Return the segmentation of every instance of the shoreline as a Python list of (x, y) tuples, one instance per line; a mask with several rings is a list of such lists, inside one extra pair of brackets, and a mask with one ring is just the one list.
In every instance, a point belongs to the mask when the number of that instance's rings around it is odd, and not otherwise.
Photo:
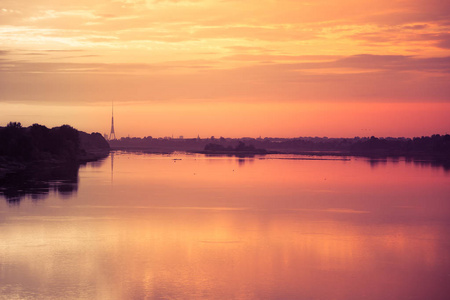
[(28, 161), (21, 161), (12, 159), (8, 157), (2, 156), (0, 158), (0, 179), (4, 178), (9, 174), (13, 174), (22, 172), (30, 169), (37, 168), (49, 168), (58, 167), (66, 165), (83, 165), (89, 162), (97, 161), (105, 158), (109, 156), (110, 150), (106, 151), (94, 151), (81, 154), (74, 160), (70, 160), (56, 159), (54, 158), (38, 160)]
[(0, 156), (0, 179), (10, 174), (22, 172), (28, 169), (39, 168), (47, 168), (58, 167), (66, 165), (81, 165), (106, 158), (114, 151), (139, 152), (149, 154), (158, 154), (163, 155), (172, 154), (176, 152), (184, 152), (190, 154), (202, 154), (208, 156), (223, 156), (246, 157), (263, 156), (276, 154), (283, 155), (295, 155), (312, 157), (310, 159), (321, 159), (326, 156), (336, 157), (340, 160), (345, 160), (349, 157), (361, 157), (370, 160), (379, 160), (383, 161), (389, 159), (395, 160), (402, 158), (408, 161), (425, 162), (436, 163), (445, 169), (450, 171), (450, 158), (444, 155), (440, 154), (419, 152), (411, 153), (373, 151), (369, 152), (333, 151), (319, 151), (315, 150), (309, 151), (272, 151), (268, 150), (262, 151), (206, 151), (174, 149), (155, 149), (147, 147), (113, 147), (105, 151), (105, 150), (90, 151), (79, 155), (76, 160), (66, 160), (53, 158), (33, 161), (24, 161), (14, 160), (4, 156)]
[(277, 154), (284, 155), (294, 155), (313, 156), (320, 157), (324, 156), (347, 157), (362, 157), (370, 159), (386, 159), (390, 158), (394, 159), (399, 158), (405, 158), (406, 160), (425, 161), (434, 161), (445, 162), (450, 165), (450, 157), (441, 153), (425, 152), (412, 152), (390, 151), (353, 151), (305, 150), (300, 151), (288, 150), (281, 151), (279, 150), (249, 151), (213, 151), (197, 150), (164, 148), (140, 147), (111, 147), (111, 151), (141, 152), (151, 154), (171, 154), (175, 152), (183, 152), (193, 154), (201, 154), (215, 156), (261, 156)]

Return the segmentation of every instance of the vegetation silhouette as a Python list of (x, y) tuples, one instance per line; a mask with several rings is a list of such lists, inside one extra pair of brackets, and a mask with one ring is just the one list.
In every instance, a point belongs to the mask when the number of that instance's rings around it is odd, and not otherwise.
[(263, 149), (257, 149), (252, 145), (246, 145), (243, 141), (238, 141), (238, 145), (234, 147), (230, 146), (226, 147), (222, 145), (214, 143), (209, 143), (205, 146), (203, 151), (198, 151), (198, 152), (211, 155), (223, 154), (227, 155), (244, 156), (253, 156), (257, 154), (268, 154), (267, 150)]
[[(190, 139), (154, 138), (150, 136), (142, 138), (122, 138), (118, 140), (110, 141), (111, 148), (119, 150), (135, 150), (156, 153), (164, 153), (176, 151), (203, 153), (227, 154), (231, 155), (239, 153), (240, 145), (247, 145), (244, 147), (252, 147), (256, 150), (264, 150), (266, 154), (275, 153), (314, 155), (363, 156), (371, 159), (404, 157), (408, 159), (428, 160), (447, 169), (450, 169), (450, 135), (436, 135), (410, 138), (401, 137), (397, 138), (387, 137), (388, 138), (366, 137), (342, 138), (312, 137), (284, 138), (251, 138), (247, 137), (241, 138), (194, 138)], [(261, 151), (253, 154), (265, 154)], [(249, 153), (255, 150), (248, 148)]]
[(32, 199), (40, 199), (46, 196), (51, 191), (55, 191), (62, 195), (69, 195), (77, 190), (78, 178), (78, 171), (80, 164), (106, 157), (109, 153), (110, 148), (108, 143), (99, 132), (90, 134), (79, 131), (68, 125), (64, 125), (50, 129), (42, 125), (34, 124), (29, 127), (22, 127), (21, 122), (9, 122), (6, 127), (0, 127), (0, 195), (4, 196), (9, 203), (17, 203), (26, 196), (31, 196)]
[(64, 125), (50, 129), (42, 125), (36, 124), (26, 128), (22, 127), (20, 122), (10, 122), (6, 127), (0, 128), (0, 163), (13, 162), (25, 163), (38, 161), (51, 162), (78, 162), (94, 160), (103, 155), (107, 154), (109, 150), (109, 145), (100, 133), (95, 133), (89, 134), (79, 131), (68, 125)]

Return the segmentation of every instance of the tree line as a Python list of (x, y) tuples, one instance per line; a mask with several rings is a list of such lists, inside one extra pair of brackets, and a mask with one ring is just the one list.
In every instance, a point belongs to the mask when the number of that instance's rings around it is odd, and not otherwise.
[(103, 149), (109, 149), (109, 145), (99, 133), (94, 133), (90, 135), (79, 131), (68, 125), (63, 125), (59, 127), (49, 128), (45, 126), (37, 124), (27, 127), (22, 127), (21, 122), (9, 122), (6, 127), (0, 127), (0, 156), (4, 159), (26, 162), (35, 161), (49, 161), (53, 160), (60, 161), (78, 161), (81, 156), (86, 155), (87, 148), (97, 147)]

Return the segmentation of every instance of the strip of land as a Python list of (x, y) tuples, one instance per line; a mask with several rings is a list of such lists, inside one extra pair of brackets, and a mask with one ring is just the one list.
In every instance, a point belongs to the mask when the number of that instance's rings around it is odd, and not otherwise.
[(169, 153), (175, 151), (181, 151), (214, 155), (235, 155), (239, 156), (273, 154), (277, 153), (284, 154), (294, 154), (316, 156), (361, 156), (373, 158), (403, 157), (450, 162), (450, 135), (437, 135), (409, 138), (389, 138), (366, 137), (344, 138), (309, 137), (287, 138), (216, 138), (212, 137), (203, 139), (199, 138), (188, 139), (158, 138), (147, 137), (143, 138), (123, 138), (109, 141), (112, 150), (142, 151), (149, 153)]
[(52, 165), (69, 164), (78, 164), (96, 160), (105, 157), (109, 154), (110, 148), (108, 143), (100, 133), (93, 133), (89, 134), (75, 129), (68, 125), (56, 127), (50, 129), (44, 126), (37, 124), (27, 127), (22, 127), (20, 123), (15, 122), (11, 122), (5, 127), (0, 127), (0, 178), (11, 172), (16, 172), (31, 167), (43, 167)]

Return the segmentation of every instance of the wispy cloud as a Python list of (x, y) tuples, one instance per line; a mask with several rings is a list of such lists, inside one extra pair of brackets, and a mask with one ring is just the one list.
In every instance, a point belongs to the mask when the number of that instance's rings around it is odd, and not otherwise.
[[(140, 63), (136, 64), (126, 63), (109, 64), (93, 63), (37, 63), (11, 60), (1, 63), (2, 100), (11, 99), (14, 95), (23, 101), (33, 101), (37, 99), (48, 101), (63, 101), (89, 102), (101, 99), (115, 99), (119, 101), (186, 101), (190, 99), (200, 99), (214, 101), (223, 99), (250, 102), (284, 101), (305, 102), (329, 101), (392, 102), (427, 101), (431, 98), (435, 101), (449, 101), (450, 57), (429, 58), (395, 55), (371, 55), (365, 54), (345, 57), (315, 57), (297, 57), (298, 62), (280, 63), (259, 63), (246, 66), (222, 68), (214, 61), (170, 61), (154, 64)], [(279, 59), (276, 55), (273, 60)]]
[(82, 0), (74, 2), (45, 0), (4, 0), (0, 5), (1, 86), (0, 101), (39, 99), (43, 101), (55, 101), (68, 98), (64, 86), (74, 95), (69, 98), (87, 102), (111, 97), (143, 101), (155, 99), (163, 101), (198, 99), (230, 99), (234, 97), (240, 101), (320, 101), (324, 100), (397, 101), (450, 101), (448, 83), (450, 66), (450, 8), (445, 1), (433, 0), (372, 0), (356, 1), (352, 0), (280, 1), (263, 0), (233, 1), (197, 0), (131, 1)]

